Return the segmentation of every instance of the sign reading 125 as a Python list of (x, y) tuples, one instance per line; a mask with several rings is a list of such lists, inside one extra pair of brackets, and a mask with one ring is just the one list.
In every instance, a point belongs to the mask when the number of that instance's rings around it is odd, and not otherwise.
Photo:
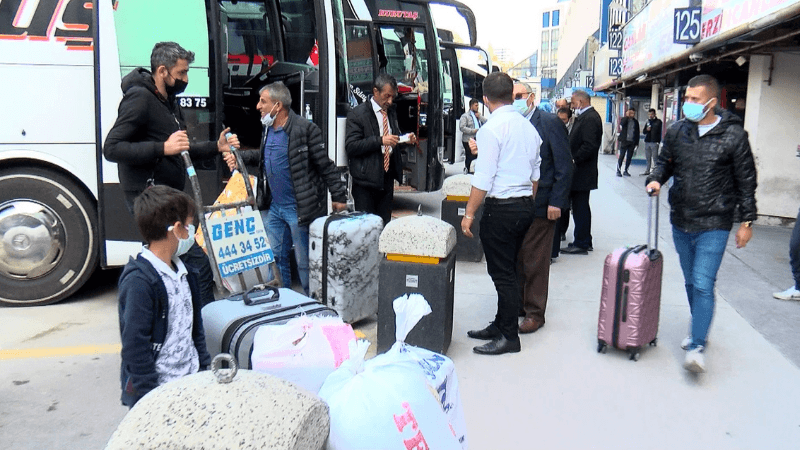
[(701, 7), (695, 6), (696, 7), (678, 8), (674, 9), (674, 17), (673, 42), (677, 44), (696, 44), (700, 42), (701, 38)]

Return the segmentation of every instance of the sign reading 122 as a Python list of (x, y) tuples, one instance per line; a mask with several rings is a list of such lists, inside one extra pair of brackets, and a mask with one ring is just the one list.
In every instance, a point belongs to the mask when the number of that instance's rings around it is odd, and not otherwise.
[(690, 45), (699, 43), (701, 39), (701, 7), (697, 6), (695, 7), (679, 8), (675, 8), (674, 15), (673, 42), (677, 44), (688, 44)]

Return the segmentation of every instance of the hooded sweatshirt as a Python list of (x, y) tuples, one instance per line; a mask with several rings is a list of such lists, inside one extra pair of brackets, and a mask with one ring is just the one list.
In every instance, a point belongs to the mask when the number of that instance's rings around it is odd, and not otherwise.
[[(110, 161), (117, 163), (120, 182), (123, 190), (136, 196), (144, 190), (148, 179), (153, 179), (155, 184), (164, 185), (183, 190), (185, 182), (184, 167), (180, 155), (164, 156), (164, 142), (176, 131), (186, 129), (183, 113), (175, 97), (164, 98), (157, 90), (151, 72), (142, 68), (137, 68), (123, 78), (121, 85), (124, 96), (120, 103), (117, 120), (107, 136), (103, 149), (104, 156)], [(193, 158), (200, 159), (211, 157), (217, 153), (217, 144), (213, 140), (190, 143), (190, 152)]]

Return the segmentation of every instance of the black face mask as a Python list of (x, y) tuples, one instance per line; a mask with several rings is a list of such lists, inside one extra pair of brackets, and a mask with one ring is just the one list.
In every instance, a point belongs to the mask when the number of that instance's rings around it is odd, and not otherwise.
[(182, 80), (175, 78), (173, 86), (165, 85), (165, 89), (169, 97), (173, 97), (182, 93), (183, 93), (188, 85), (188, 83)]

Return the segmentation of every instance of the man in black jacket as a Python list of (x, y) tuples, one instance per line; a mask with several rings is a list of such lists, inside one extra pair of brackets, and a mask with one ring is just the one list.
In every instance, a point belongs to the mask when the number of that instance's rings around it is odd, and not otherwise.
[[(384, 220), (384, 226), (390, 222), (394, 188), (394, 180), (402, 181), (402, 160), (400, 152), (396, 151), (400, 140), (396, 110), (391, 106), (398, 90), (396, 80), (390, 74), (380, 73), (373, 83), (373, 95), (369, 101), (363, 103), (352, 110), (347, 116), (345, 149), (348, 156), (349, 171), (353, 182), (352, 193), (356, 210), (378, 215)], [(415, 135), (410, 133), (408, 142), (413, 145), (417, 142)]]
[(669, 191), (674, 243), (680, 259), (692, 318), (690, 335), (680, 345), (687, 351), (683, 368), (693, 372), (705, 372), (703, 353), (714, 310), (714, 292), (716, 275), (726, 248), (729, 234), (737, 215), (742, 222), (736, 233), (735, 240), (738, 248), (744, 247), (752, 237), (751, 223), (757, 218), (755, 193), (757, 182), (756, 170), (747, 135), (739, 118), (725, 110), (718, 108), (720, 88), (716, 80), (709, 75), (700, 75), (689, 80), (682, 109), (685, 118), (668, 129), (656, 166), (646, 182), (646, 191), (652, 195), (657, 195), (662, 185), (672, 176), (673, 184)]
[(522, 307), (525, 313), (525, 317), (519, 326), (519, 333), (525, 334), (534, 332), (544, 325), (549, 286), (550, 257), (557, 219), (561, 216), (561, 210), (567, 208), (572, 178), (573, 166), (566, 127), (556, 115), (542, 111), (534, 105), (534, 94), (528, 86), (522, 83), (515, 83), (513, 92), (515, 102), (526, 98), (526, 110), (522, 113), (534, 126), (542, 140), (539, 154), (541, 159), (540, 172), (534, 202), (534, 219), (525, 236), (518, 257), (518, 279), (522, 287)]
[[(244, 162), (257, 167), (257, 203), (265, 224), (267, 233), (284, 286), (291, 286), (289, 252), (293, 245), (301, 283), (305, 294), (309, 294), (309, 225), (315, 219), (327, 214), (327, 191), (331, 191), (332, 207), (336, 212), (346, 209), (346, 189), (333, 162), (329, 159), (319, 127), (291, 111), (291, 95), (287, 87), (280, 81), (262, 87), (257, 108), (261, 114), (264, 129), (259, 149), (240, 152)], [(231, 169), (235, 164), (232, 155), (226, 155), (225, 159)]]
[(645, 145), (646, 167), (646, 171), (640, 175), (644, 176), (649, 175), (654, 162), (658, 155), (658, 149), (661, 141), (662, 129), (662, 121), (656, 117), (656, 109), (650, 109), (648, 113), (649, 117), (644, 129), (645, 138), (644, 139)]
[[(230, 129), (222, 130), (218, 141), (204, 141), (189, 143), (183, 112), (176, 98), (187, 87), (189, 65), (194, 61), (194, 53), (186, 50), (174, 42), (160, 42), (155, 45), (151, 54), (151, 71), (141, 68), (135, 69), (123, 78), (121, 85), (124, 95), (119, 107), (117, 120), (106, 138), (103, 148), (104, 155), (109, 161), (117, 163), (120, 183), (125, 195), (126, 206), (132, 215), (134, 199), (149, 185), (164, 185), (180, 190), (184, 190), (185, 170), (179, 153), (189, 151), (192, 157), (198, 159), (213, 157), (219, 152), (230, 151), (230, 145), (239, 146), (236, 136), (226, 139), (225, 135)], [(181, 260), (199, 270), (203, 304), (213, 301), (213, 276), (207, 256), (197, 244)]]
[(621, 122), (621, 131), (619, 135), (620, 145), (620, 150), (618, 160), (618, 166), (616, 175), (619, 177), (623, 176), (622, 169), (623, 162), (625, 162), (624, 176), (630, 176), (629, 169), (635, 148), (638, 146), (640, 134), (640, 127), (638, 122), (635, 118), (635, 111), (632, 107), (626, 111), (626, 115)]
[(570, 196), (574, 225), (574, 240), (565, 248), (560, 251), (567, 254), (586, 254), (593, 249), (591, 230), (591, 211), (589, 202), (590, 192), (598, 188), (598, 156), (603, 134), (602, 120), (597, 112), (590, 104), (590, 97), (586, 92), (579, 90), (573, 93), (571, 100), (573, 108), (577, 117), (569, 137), (571, 150), (575, 166), (572, 179), (572, 184)]

